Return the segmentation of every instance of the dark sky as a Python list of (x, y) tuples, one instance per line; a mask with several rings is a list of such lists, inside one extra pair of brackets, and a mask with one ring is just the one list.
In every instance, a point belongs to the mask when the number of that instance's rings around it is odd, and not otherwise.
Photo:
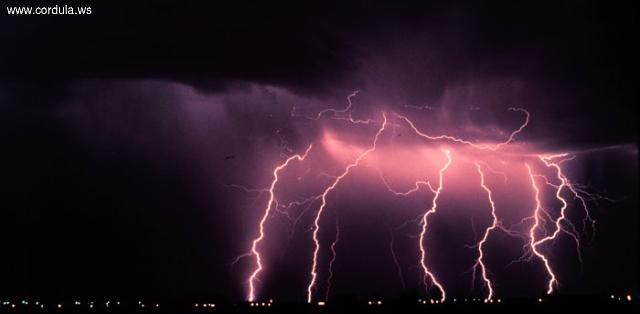
[[(636, 5), (601, 1), (449, 1), (445, 3), (354, 1), (347, 3), (293, 1), (289, 3), (237, 1), (233, 4), (157, 1), (78, 1), (93, 8), (91, 16), (8, 16), (3, 6), (0, 18), (0, 114), (3, 142), (1, 175), (5, 180), (0, 210), (0, 295), (76, 296), (143, 295), (173, 298), (204, 296), (243, 297), (242, 274), (229, 269), (231, 259), (242, 252), (254, 232), (255, 214), (236, 214), (250, 203), (246, 195), (223, 186), (229, 182), (265, 187), (270, 175), (245, 168), (277, 155), (279, 140), (274, 131), (282, 132), (296, 149), (303, 147), (303, 136), (288, 120), (292, 102), (312, 111), (321, 103), (336, 104), (353, 90), (363, 89), (362, 112), (375, 100), (396, 106), (451, 102), (453, 106), (492, 106), (520, 105), (529, 109), (536, 120), (527, 139), (551, 149), (565, 148), (576, 150), (623, 145), (627, 150), (609, 150), (585, 156), (580, 179), (619, 201), (602, 205), (595, 214), (601, 225), (592, 244), (586, 246), (584, 272), (565, 282), (566, 293), (605, 293), (638, 289), (637, 158), (637, 70), (638, 11)], [(365, 283), (356, 275), (342, 277), (343, 292), (358, 291)], [(278, 295), (299, 298), (288, 288), (267, 286)], [(283, 270), (280, 277), (298, 287), (300, 278), (289, 278)], [(380, 279), (380, 286), (395, 279), (392, 267), (390, 279)], [(251, 219), (252, 224), (239, 223), (241, 217)], [(393, 295), (398, 292), (381, 290), (382, 294)], [(265, 91), (264, 85), (280, 89)]]

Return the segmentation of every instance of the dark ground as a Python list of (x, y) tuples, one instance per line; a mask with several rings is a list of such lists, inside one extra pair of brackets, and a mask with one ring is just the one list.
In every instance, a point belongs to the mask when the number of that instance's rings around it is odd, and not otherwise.
[[(479, 300), (473, 301), (469, 299), (465, 303), (463, 299), (450, 300), (443, 304), (421, 304), (416, 300), (403, 299), (391, 300), (383, 300), (381, 305), (376, 305), (377, 300), (370, 306), (367, 300), (360, 300), (356, 298), (347, 298), (320, 306), (313, 304), (287, 302), (281, 303), (275, 302), (270, 306), (253, 306), (248, 303), (233, 303), (224, 301), (213, 303), (209, 301), (202, 303), (188, 302), (172, 304), (160, 304), (157, 308), (154, 302), (147, 302), (143, 308), (137, 301), (121, 301), (121, 305), (116, 305), (112, 302), (110, 307), (106, 308), (103, 301), (94, 303), (94, 307), (90, 309), (86, 301), (79, 305), (74, 305), (72, 301), (63, 302), (62, 308), (57, 308), (56, 302), (46, 302), (45, 308), (39, 309), (32, 300), (29, 305), (20, 304), (17, 300), (15, 309), (3, 303), (0, 307), (0, 313), (177, 313), (449, 313), (472, 312), (511, 313), (554, 313), (560, 311), (570, 311), (570, 313), (589, 312), (600, 309), (616, 313), (637, 313), (640, 308), (635, 295), (631, 301), (627, 300), (626, 296), (616, 297), (583, 296), (561, 297), (547, 297), (541, 301), (537, 299), (515, 299), (503, 300), (499, 303), (486, 304)], [(210, 306), (202, 307), (206, 304), (215, 304), (215, 308)]]

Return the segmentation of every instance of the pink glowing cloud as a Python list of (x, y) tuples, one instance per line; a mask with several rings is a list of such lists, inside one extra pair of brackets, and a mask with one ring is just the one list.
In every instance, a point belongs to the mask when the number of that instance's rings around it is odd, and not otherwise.
[[(314, 247), (307, 291), (307, 301), (312, 303), (317, 289), (319, 256), (324, 246), (319, 236), (322, 228), (323, 213), (333, 192), (341, 188), (341, 183), (356, 168), (365, 168), (358, 171), (374, 173), (381, 179), (378, 183), (370, 182), (365, 184), (382, 184), (394, 196), (407, 197), (422, 189), (432, 195), (427, 208), (416, 223), (421, 229), (418, 239), (419, 259), (416, 263), (422, 267), (425, 286), (435, 285), (440, 295), (440, 303), (446, 300), (446, 284), (437, 279), (437, 269), (428, 266), (429, 249), (424, 241), (429, 235), (429, 217), (441, 210), (451, 210), (439, 202), (439, 195), (446, 190), (461, 190), (469, 186), (476, 186), (485, 192), (491, 223), (474, 246), (478, 253), (473, 269), (479, 269), (487, 292), (486, 299), (491, 301), (497, 293), (487, 270), (485, 245), (491, 240), (491, 233), (496, 229), (523, 240), (523, 257), (520, 261), (531, 260), (533, 256), (543, 262), (548, 278), (547, 293), (552, 293), (557, 283), (557, 276), (550, 265), (549, 257), (540, 251), (540, 245), (556, 240), (563, 232), (579, 243), (579, 235), (571, 223), (567, 221), (566, 212), (569, 206), (562, 194), (565, 190), (569, 191), (577, 198), (588, 218), (588, 208), (585, 198), (589, 197), (585, 190), (579, 190), (570, 184), (561, 167), (561, 163), (572, 159), (566, 154), (552, 156), (533, 150), (530, 145), (518, 143), (517, 137), (526, 130), (532, 116), (523, 108), (509, 108), (513, 112), (523, 115), (522, 123), (510, 132), (501, 132), (506, 136), (502, 139), (477, 141), (447, 134), (430, 134), (407, 115), (382, 110), (381, 118), (364, 120), (354, 119), (351, 114), (353, 92), (348, 98), (348, 106), (342, 109), (326, 109), (315, 115), (307, 116), (292, 113), (293, 117), (325, 123), (315, 148), (321, 151), (323, 162), (342, 166), (342, 170), (333, 175), (324, 173), (328, 181), (320, 186), (315, 194), (305, 200), (314, 202), (318, 201), (312, 225), (312, 242)], [(521, 224), (511, 228), (507, 227), (499, 216), (494, 195), (503, 193), (505, 186), (490, 186), (485, 179), (488, 174), (499, 176), (506, 182), (514, 175), (522, 177), (524, 168), (529, 175), (530, 185), (525, 184), (523, 180), (513, 180), (514, 186), (509, 186), (506, 190), (530, 191), (535, 195), (533, 204), (522, 204), (521, 208), (513, 209), (521, 219)], [(258, 299), (256, 283), (263, 268), (259, 245), (267, 236), (263, 226), (281, 196), (274, 193), (274, 187), (276, 183), (285, 185), (292, 182), (278, 182), (278, 175), (294, 158), (304, 163), (309, 150), (302, 155), (293, 155), (273, 171), (274, 176), (269, 193), (270, 197), (260, 223), (259, 236), (254, 239), (250, 255), (256, 256), (256, 264), (248, 279), (249, 289), (248, 299), (252, 301)], [(329, 262), (329, 274), (325, 299), (329, 296), (330, 281), (333, 275), (331, 268), (337, 256), (336, 245), (339, 233), (329, 246), (332, 256)], [(556, 192), (551, 195), (542, 194), (535, 176), (543, 177)], [(561, 203), (560, 208), (543, 209), (541, 199), (555, 196)], [(554, 168), (556, 177), (546, 177), (544, 168)], [(367, 137), (372, 137), (370, 144), (362, 144)], [(559, 156), (567, 157), (559, 161), (555, 159)], [(553, 229), (545, 227), (549, 224), (554, 225)]]

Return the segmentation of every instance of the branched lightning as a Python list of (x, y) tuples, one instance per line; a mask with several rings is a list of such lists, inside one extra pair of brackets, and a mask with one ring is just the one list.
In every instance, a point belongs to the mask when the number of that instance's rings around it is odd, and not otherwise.
[(311, 278), (307, 290), (307, 302), (312, 303), (313, 290), (317, 280), (317, 261), (320, 248), (320, 243), (318, 238), (318, 234), (320, 229), (320, 220), (327, 201), (327, 197), (331, 191), (335, 190), (339, 183), (350, 173), (353, 168), (357, 167), (364, 158), (372, 152), (376, 150), (379, 137), (384, 131), (387, 125), (387, 118), (385, 113), (383, 113), (383, 121), (381, 126), (374, 138), (372, 146), (359, 155), (353, 162), (346, 167), (343, 173), (336, 177), (332, 184), (327, 188), (324, 191), (321, 195), (321, 204), (317, 212), (313, 225), (313, 240), (315, 247), (313, 254), (313, 260), (310, 274)]
[[(555, 240), (562, 231), (572, 238), (576, 244), (576, 245), (579, 254), (580, 250), (580, 242), (578, 237), (575, 232), (575, 227), (566, 219), (566, 210), (568, 206), (567, 202), (561, 194), (564, 187), (567, 187), (573, 191), (565, 176), (563, 174), (560, 166), (560, 162), (553, 162), (553, 160), (559, 157), (565, 157), (566, 153), (561, 155), (539, 156), (539, 159), (548, 167), (553, 167), (556, 171), (557, 178), (560, 182), (556, 189), (555, 197), (562, 203), (559, 216), (554, 220), (555, 229), (551, 235), (547, 235), (539, 239), (534, 241), (533, 235), (533, 231), (531, 232), (532, 238), (531, 246), (533, 251), (536, 252), (538, 246), (548, 241)], [(558, 283), (555, 275), (550, 267), (548, 262), (545, 257), (545, 265), (551, 277), (548, 283), (547, 290), (547, 294), (551, 294), (554, 290), (554, 286)], [(569, 230), (562, 226), (563, 222), (571, 229)], [(536, 253), (539, 257), (541, 254)]]
[(525, 120), (518, 129), (512, 132), (508, 138), (504, 141), (493, 145), (485, 144), (480, 145), (467, 140), (448, 135), (437, 135), (435, 136), (424, 133), (418, 129), (415, 125), (410, 119), (403, 115), (396, 113), (394, 115), (408, 124), (413, 131), (420, 136), (429, 140), (446, 140), (462, 144), (468, 145), (477, 149), (484, 150), (488, 150), (495, 151), (499, 150), (502, 146), (506, 145), (514, 141), (516, 135), (521, 132), (525, 129), (529, 122), (530, 115), (528, 111), (524, 109), (520, 108), (509, 108), (510, 111), (516, 111), (521, 112), (525, 114)]
[(261, 256), (258, 247), (259, 243), (264, 239), (265, 235), (264, 226), (270, 214), (273, 207), (276, 202), (274, 190), (279, 178), (280, 171), (285, 169), (293, 160), (302, 161), (306, 158), (312, 147), (310, 144), (303, 155), (297, 154), (286, 159), (285, 162), (275, 168), (273, 172), (273, 180), (268, 190), (269, 192), (269, 199), (265, 210), (259, 225), (259, 236), (252, 241), (251, 254), (255, 257), (256, 267), (251, 274), (249, 278), (249, 289), (248, 301), (255, 301), (255, 282), (263, 267)]
[(296, 108), (292, 106), (291, 116), (303, 118), (309, 120), (316, 121), (320, 119), (324, 116), (328, 114), (332, 114), (332, 119), (340, 120), (344, 120), (356, 124), (368, 124), (374, 121), (370, 119), (357, 119), (353, 118), (351, 111), (353, 104), (351, 99), (359, 93), (358, 89), (347, 96), (347, 100), (348, 104), (345, 108), (341, 109), (335, 109), (331, 108), (322, 110), (318, 112), (315, 116), (309, 116), (296, 113)]
[(556, 283), (556, 277), (552, 269), (546, 256), (538, 250), (538, 245), (541, 243), (540, 240), (536, 240), (536, 230), (540, 224), (540, 212), (542, 208), (540, 197), (540, 190), (536, 182), (535, 177), (529, 164), (525, 164), (531, 181), (531, 185), (534, 192), (535, 206), (533, 215), (534, 223), (530, 229), (529, 233), (530, 243), (530, 247), (532, 251), (543, 263), (549, 278), (547, 286), (547, 294), (551, 294), (553, 292), (553, 288)]
[(481, 270), (481, 274), (486, 286), (488, 290), (488, 294), (485, 300), (491, 300), (494, 294), (491, 280), (488, 278), (486, 266), (484, 263), (484, 254), (483, 247), (485, 243), (486, 243), (491, 232), (498, 227), (499, 221), (496, 212), (495, 203), (493, 199), (491, 190), (486, 185), (484, 173), (479, 163), (475, 161), (476, 168), (480, 177), (480, 184), (482, 188), (487, 194), (488, 199), (491, 208), (492, 224), (486, 229), (482, 238), (477, 244), (478, 252), (478, 257), (474, 266), (474, 274), (477, 267), (479, 266)]
[(412, 188), (405, 191), (399, 191), (393, 188), (388, 182), (385, 178), (381, 171), (379, 171), (379, 173), (381, 180), (387, 189), (388, 191), (397, 196), (407, 196), (416, 192), (419, 191), (421, 186), (425, 186), (429, 188), (429, 190), (435, 193), (436, 191), (431, 185), (429, 181), (423, 180), (419, 180), (414, 182), (414, 186)]
[(421, 223), (422, 229), (419, 239), (420, 259), (420, 264), (424, 273), (425, 285), (427, 276), (431, 281), (440, 291), (441, 297), (440, 301), (444, 302), (446, 298), (446, 292), (441, 284), (436, 279), (432, 272), (428, 268), (426, 264), (426, 250), (424, 246), (424, 242), (428, 225), (428, 217), (432, 214), (436, 213), (437, 209), (437, 201), (443, 188), (443, 178), (445, 172), (452, 162), (451, 153), (449, 150), (442, 150), (448, 160), (443, 167), (439, 170), (438, 186), (435, 192), (435, 194), (432, 200), (432, 207), (423, 214)]
[[(319, 258), (322, 247), (320, 237), (323, 215), (326, 210), (328, 198), (353, 171), (378, 149), (378, 142), (385, 130), (405, 125), (422, 140), (447, 142), (447, 148), (440, 149), (447, 161), (438, 169), (437, 186), (425, 178), (414, 181), (412, 185), (405, 189), (394, 188), (376, 164), (372, 162), (369, 166), (376, 169), (382, 183), (391, 194), (397, 197), (407, 197), (425, 189), (432, 194), (430, 206), (421, 211), (420, 215), (390, 230), (391, 238), (389, 248), (403, 288), (405, 283), (400, 262), (394, 250), (395, 232), (411, 223), (420, 228), (420, 233), (414, 235), (418, 242), (419, 258), (418, 263), (422, 271), (422, 282), (429, 293), (430, 286), (435, 286), (440, 294), (439, 303), (447, 300), (447, 292), (428, 265), (428, 256), (425, 242), (428, 235), (430, 217), (438, 211), (439, 200), (444, 188), (445, 174), (452, 177), (458, 169), (447, 172), (453, 162), (452, 154), (456, 154), (456, 163), (466, 160), (472, 160), (480, 182), (480, 187), (486, 194), (490, 209), (491, 224), (476, 236), (474, 227), (474, 246), (469, 246), (477, 251), (472, 270), (474, 283), (479, 270), (486, 293), (485, 301), (492, 301), (496, 294), (490, 272), (486, 263), (486, 247), (496, 230), (523, 240), (523, 255), (514, 262), (529, 261), (536, 257), (543, 264), (547, 280), (545, 287), (547, 295), (553, 293), (558, 285), (557, 276), (545, 251), (549, 243), (553, 243), (561, 234), (566, 234), (574, 240), (580, 261), (582, 261), (579, 232), (567, 215), (570, 205), (567, 196), (571, 195), (584, 211), (583, 230), (587, 223), (595, 224), (590, 214), (588, 203), (608, 198), (587, 192), (587, 187), (571, 182), (565, 173), (562, 165), (577, 157), (568, 153), (554, 154), (528, 154), (519, 156), (526, 160), (517, 162), (517, 169), (521, 170), (524, 162), (534, 199), (533, 213), (525, 217), (517, 223), (505, 228), (496, 211), (495, 196), (500, 195), (496, 187), (490, 188), (486, 181), (486, 175), (490, 173), (501, 176), (506, 184), (513, 169), (507, 159), (494, 159), (504, 157), (502, 148), (514, 142), (516, 138), (529, 124), (530, 113), (522, 108), (510, 108), (508, 110), (524, 114), (524, 121), (502, 141), (480, 143), (448, 134), (432, 135), (419, 129), (409, 117), (394, 112), (395, 119), (388, 120), (387, 114), (383, 111), (381, 120), (354, 118), (352, 114), (353, 104), (352, 100), (359, 92), (355, 91), (347, 96), (347, 106), (341, 109), (329, 108), (310, 116), (297, 113), (294, 106), (290, 116), (315, 121), (326, 118), (345, 121), (354, 125), (379, 125), (371, 144), (337, 174), (317, 173), (329, 180), (328, 185), (307, 198), (297, 197), (294, 201), (280, 203), (275, 190), (279, 183), (281, 173), (294, 161), (304, 162), (313, 146), (307, 148), (304, 153), (286, 157), (292, 153), (285, 138), (277, 131), (281, 141), (280, 152), (287, 159), (272, 170), (272, 182), (268, 188), (250, 188), (240, 185), (232, 184), (226, 186), (257, 195), (256, 202), (264, 194), (269, 196), (258, 226), (258, 236), (253, 239), (251, 249), (233, 260), (232, 265), (246, 257), (254, 257), (254, 266), (247, 280), (249, 288), (247, 299), (255, 302), (260, 274), (264, 268), (264, 262), (260, 247), (266, 236), (266, 224), (272, 213), (283, 215), (291, 224), (290, 239), (302, 217), (314, 217), (306, 231), (311, 233), (313, 251), (306, 290), (307, 302), (312, 302), (318, 289)], [(340, 227), (336, 217), (335, 236), (329, 246), (330, 256), (327, 267), (326, 288), (323, 301), (328, 301), (331, 289), (331, 282), (334, 277), (333, 266), (337, 258), (337, 246), (340, 239)], [(554, 202), (561, 204), (557, 210), (543, 207), (543, 188), (554, 191)], [(434, 110), (429, 106), (419, 106), (404, 105), (405, 109)], [(304, 214), (318, 206), (313, 216)], [(462, 155), (467, 152), (478, 154), (470, 158)], [(459, 152), (455, 149), (460, 146), (471, 147)], [(393, 120), (402, 121), (397, 126)], [(552, 170), (554, 175), (547, 176)]]

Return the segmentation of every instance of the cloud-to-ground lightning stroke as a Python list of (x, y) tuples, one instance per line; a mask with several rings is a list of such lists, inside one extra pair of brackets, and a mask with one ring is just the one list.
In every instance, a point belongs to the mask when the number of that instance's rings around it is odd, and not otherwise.
[[(566, 158), (556, 163), (550, 162), (555, 158), (568, 156), (565, 154), (557, 154), (559, 155), (541, 156), (537, 157), (548, 167), (552, 167), (556, 169), (558, 178), (561, 182), (557, 189), (556, 198), (563, 204), (560, 210), (560, 215), (555, 221), (556, 228), (551, 236), (545, 236), (539, 240), (535, 240), (535, 231), (540, 225), (540, 213), (549, 214), (540, 206), (537, 207), (534, 216), (536, 222), (532, 228), (530, 234), (531, 239), (530, 248), (535, 255), (543, 259), (547, 271), (550, 275), (547, 292), (549, 294), (553, 292), (553, 286), (558, 282), (552, 270), (546, 257), (537, 250), (537, 246), (543, 243), (557, 238), (558, 232), (564, 232), (574, 239), (579, 254), (579, 250), (580, 242), (576, 234), (574, 225), (565, 219), (565, 211), (568, 205), (566, 201), (560, 194), (563, 187), (567, 186), (568, 181), (561, 171), (560, 163), (571, 159)], [(530, 115), (527, 110), (520, 108), (508, 108), (512, 111), (519, 111), (525, 113), (525, 120), (520, 127), (513, 131), (505, 141), (494, 144), (477, 144), (464, 139), (448, 135), (429, 135), (419, 130), (409, 118), (400, 114), (394, 113), (395, 116), (406, 122), (413, 131), (418, 135), (429, 140), (446, 140), (461, 144), (467, 145), (480, 150), (486, 150), (497, 151), (502, 147), (514, 141), (516, 135), (524, 130), (529, 123)], [(577, 192), (575, 188), (570, 188), (575, 197), (580, 199), (587, 214), (585, 219), (591, 220), (583, 197)], [(572, 230), (567, 230), (561, 226), (564, 221)], [(515, 234), (512, 231), (501, 228), (511, 235)], [(436, 285), (442, 292), (444, 297), (444, 291), (440, 286)], [(497, 226), (492, 226), (492, 231)]]
[(275, 194), (274, 190), (277, 183), (278, 183), (280, 170), (285, 169), (293, 160), (302, 161), (306, 158), (312, 147), (312, 145), (310, 145), (302, 155), (298, 154), (292, 156), (288, 158), (280, 165), (275, 168), (273, 172), (273, 180), (268, 190), (269, 192), (269, 199), (265, 210), (259, 224), (259, 236), (252, 241), (251, 252), (250, 254), (255, 257), (255, 268), (252, 272), (249, 278), (249, 291), (248, 300), (253, 302), (256, 298), (255, 291), (255, 282), (263, 267), (262, 261), (258, 246), (265, 236), (264, 226), (271, 212), (273, 207), (276, 203)]
[(378, 141), (381, 135), (387, 127), (387, 118), (385, 113), (382, 113), (383, 119), (381, 126), (375, 136), (371, 147), (360, 154), (351, 164), (347, 165), (344, 171), (338, 176), (335, 179), (331, 185), (325, 189), (321, 196), (321, 204), (316, 214), (313, 225), (314, 230), (313, 235), (313, 240), (315, 247), (313, 254), (310, 276), (311, 278), (307, 288), (307, 302), (311, 304), (313, 296), (313, 290), (317, 280), (317, 261), (320, 248), (320, 242), (318, 238), (318, 234), (320, 229), (320, 220), (325, 207), (326, 207), (327, 197), (331, 191), (335, 190), (339, 183), (350, 173), (352, 169), (360, 165), (361, 161), (368, 155), (376, 150)]
[(442, 285), (438, 282), (432, 272), (428, 268), (426, 264), (426, 259), (427, 255), (424, 242), (428, 227), (428, 217), (437, 212), (437, 201), (443, 189), (443, 180), (444, 174), (452, 162), (451, 154), (450, 150), (445, 149), (441, 151), (445, 154), (447, 161), (443, 167), (439, 170), (438, 185), (432, 200), (432, 205), (430, 209), (426, 211), (422, 217), (421, 226), (422, 224), (422, 230), (419, 238), (420, 260), (420, 264), (424, 273), (425, 279), (428, 277), (433, 284), (439, 289), (441, 296), (440, 302), (444, 302), (446, 299), (446, 292)]
[[(247, 281), (249, 286), (248, 301), (256, 300), (256, 283), (263, 268), (263, 258), (260, 251), (260, 244), (266, 237), (265, 225), (271, 213), (283, 214), (292, 223), (291, 238), (295, 231), (295, 227), (305, 213), (319, 204), (307, 231), (312, 233), (311, 237), (313, 248), (308, 284), (306, 288), (307, 302), (311, 303), (317, 291), (318, 279), (318, 261), (322, 246), (319, 236), (328, 198), (352, 172), (354, 168), (359, 167), (367, 157), (377, 151), (379, 139), (387, 128), (406, 127), (420, 138), (428, 140), (427, 147), (440, 141), (447, 142), (446, 147), (440, 149), (447, 161), (438, 168), (437, 187), (425, 178), (417, 180), (405, 190), (395, 189), (387, 180), (377, 164), (372, 162), (368, 167), (376, 170), (382, 183), (391, 194), (398, 197), (407, 197), (425, 188), (432, 193), (431, 204), (416, 217), (391, 230), (391, 241), (389, 245), (403, 288), (405, 284), (399, 259), (394, 250), (395, 232), (411, 223), (419, 228), (420, 233), (410, 236), (418, 239), (419, 258), (416, 266), (422, 269), (421, 283), (425, 285), (428, 293), (431, 286), (436, 286), (440, 294), (439, 303), (447, 300), (447, 292), (427, 264), (428, 256), (425, 241), (428, 236), (430, 217), (439, 210), (439, 198), (444, 189), (445, 174), (454, 176), (459, 169), (448, 171), (453, 161), (452, 154), (464, 162), (472, 160), (480, 182), (480, 188), (486, 193), (490, 209), (491, 224), (477, 238), (473, 247), (477, 253), (472, 269), (474, 283), (478, 269), (487, 293), (485, 301), (491, 301), (495, 296), (494, 285), (485, 261), (486, 253), (485, 249), (496, 229), (522, 240), (524, 253), (521, 258), (513, 262), (529, 261), (536, 257), (543, 265), (547, 280), (545, 287), (548, 294), (553, 293), (558, 285), (558, 278), (545, 251), (549, 243), (553, 243), (563, 233), (575, 240), (578, 257), (582, 263), (579, 235), (577, 229), (567, 215), (569, 204), (568, 195), (578, 202), (584, 211), (583, 228), (586, 229), (586, 222), (596, 223), (591, 217), (588, 203), (603, 199), (610, 200), (600, 195), (587, 193), (587, 187), (571, 182), (563, 169), (564, 163), (573, 160), (575, 156), (568, 153), (545, 154), (533, 153), (525, 146), (505, 153), (501, 149), (515, 141), (517, 136), (529, 125), (530, 113), (523, 108), (509, 108), (509, 110), (525, 114), (524, 121), (502, 141), (477, 142), (447, 134), (434, 135), (421, 131), (409, 117), (393, 112), (394, 117), (403, 123), (396, 124), (382, 111), (382, 120), (367, 119), (361, 120), (353, 118), (351, 111), (353, 107), (352, 98), (358, 95), (356, 90), (347, 97), (348, 105), (342, 109), (325, 109), (312, 116), (297, 114), (294, 106), (291, 116), (316, 121), (323, 119), (342, 120), (353, 125), (380, 123), (371, 144), (361, 152), (336, 175), (319, 172), (318, 175), (329, 179), (328, 185), (315, 195), (304, 198), (299, 196), (293, 201), (281, 204), (274, 191), (279, 182), (279, 174), (293, 161), (304, 162), (311, 149), (312, 145), (302, 154), (289, 157), (272, 171), (273, 179), (268, 188), (252, 189), (237, 185), (228, 185), (248, 193), (269, 194), (269, 199), (259, 222), (259, 235), (253, 240), (250, 251), (237, 257), (234, 263), (244, 257), (255, 257), (255, 265)], [(527, 216), (517, 223), (505, 228), (496, 212), (495, 191), (486, 184), (486, 173), (501, 175), (506, 185), (513, 170), (526, 168), (534, 201), (531, 207), (533, 213), (529, 214), (527, 205)], [(329, 298), (334, 264), (337, 258), (336, 247), (340, 238), (340, 229), (336, 218), (335, 237), (329, 246), (330, 253), (324, 302)], [(560, 206), (553, 210), (543, 207), (544, 192), (541, 187), (553, 190), (553, 195)], [(285, 139), (281, 137), (281, 155), (291, 153)], [(300, 214), (291, 215), (290, 208), (306, 206)], [(471, 147), (463, 150), (457, 151), (458, 146)], [(553, 171), (553, 176), (546, 174)]]
[(403, 289), (406, 288), (406, 283), (405, 285), (404, 277), (400, 263), (397, 256), (396, 255), (394, 248), (395, 237), (394, 230), (390, 230), (390, 238), (389, 247), (392, 258), (393, 261), (396, 267), (398, 276)]
[(531, 181), (531, 185), (534, 192), (535, 207), (533, 215), (534, 223), (531, 227), (529, 232), (530, 242), (530, 246), (532, 253), (536, 255), (543, 263), (549, 278), (547, 286), (547, 294), (551, 294), (553, 292), (553, 288), (556, 283), (556, 276), (552, 269), (546, 256), (538, 250), (539, 240), (537, 242), (535, 237), (536, 230), (540, 224), (540, 212), (542, 211), (542, 207), (540, 197), (540, 190), (536, 182), (535, 177), (529, 164), (525, 164)]
[[(529, 247), (531, 254), (536, 256), (543, 262), (549, 279), (547, 283), (547, 294), (553, 293), (558, 283), (556, 275), (553, 270), (548, 259), (543, 253), (538, 250), (539, 246), (547, 242), (557, 239), (561, 232), (567, 234), (575, 242), (579, 260), (582, 264), (582, 258), (580, 250), (580, 240), (575, 227), (566, 217), (566, 211), (568, 207), (568, 201), (561, 195), (562, 191), (566, 188), (573, 194), (574, 198), (579, 200), (585, 213), (585, 222), (590, 221), (594, 223), (589, 213), (589, 209), (585, 198), (594, 197), (585, 191), (583, 191), (573, 185), (564, 174), (561, 165), (564, 161), (573, 160), (565, 153), (552, 155), (539, 155), (538, 158), (547, 168), (551, 168), (555, 170), (556, 178), (559, 182), (558, 184), (552, 183), (546, 176), (539, 174), (534, 174), (529, 164), (525, 164), (531, 178), (532, 188), (535, 192), (536, 207), (533, 216), (529, 217), (534, 219), (534, 223), (529, 232)], [(542, 179), (545, 184), (555, 189), (555, 198), (562, 204), (560, 208), (558, 217), (554, 219), (550, 217), (549, 213), (542, 207), (539, 194), (540, 190), (535, 181), (538, 178)], [(550, 234), (543, 225), (547, 220), (553, 222), (554, 230)], [(542, 235), (538, 238), (535, 233), (538, 229), (542, 229)], [(539, 215), (546, 215), (546, 219)]]
[[(575, 229), (572, 224), (566, 220), (566, 211), (568, 204), (561, 194), (563, 188), (567, 186), (567, 179), (563, 175), (559, 163), (551, 161), (559, 156), (553, 156), (539, 156), (539, 159), (548, 167), (553, 167), (556, 171), (557, 177), (560, 182), (556, 190), (555, 196), (562, 204), (558, 218), (556, 218), (554, 223), (555, 229), (551, 235), (547, 235), (536, 241), (532, 242), (531, 246), (535, 253), (536, 247), (548, 241), (554, 240), (563, 231), (574, 239), (579, 251), (579, 240), (576, 234), (563, 228), (562, 224), (563, 222), (569, 224), (574, 231)], [(545, 257), (545, 265), (551, 274), (551, 277), (548, 283), (547, 294), (551, 294), (554, 290), (554, 286), (558, 283), (555, 274), (553, 274), (552, 269), (549, 267), (548, 262)]]
[(331, 288), (331, 283), (333, 276), (333, 265), (336, 260), (337, 257), (336, 246), (340, 238), (340, 232), (339, 221), (340, 220), (336, 219), (335, 227), (336, 231), (334, 241), (331, 243), (330, 248), (332, 255), (328, 265), (328, 270), (327, 285), (325, 297), (325, 301), (327, 301), (329, 297), (329, 295)]
[[(396, 267), (398, 276), (404, 290), (406, 286), (401, 266), (395, 251), (394, 249), (395, 237), (395, 232), (401, 229), (409, 224), (418, 224), (419, 226), (419, 222), (422, 218), (422, 214), (414, 219), (408, 220), (396, 227), (390, 230), (390, 238), (389, 247), (393, 262)], [(382, 172), (379, 168), (375, 168), (378, 172), (382, 182), (390, 193), (397, 196), (407, 196), (416, 192), (420, 190), (421, 186), (426, 186), (434, 195), (437, 191), (432, 186), (430, 182), (425, 180), (419, 180), (415, 181), (413, 187), (405, 191), (400, 191), (393, 188), (385, 178)]]
[(491, 210), (492, 222), (490, 226), (486, 229), (482, 238), (477, 244), (478, 252), (478, 257), (474, 266), (474, 274), (477, 267), (480, 267), (482, 277), (486, 287), (488, 290), (488, 294), (485, 300), (492, 300), (494, 292), (491, 280), (488, 278), (486, 266), (484, 263), (484, 254), (483, 247), (485, 243), (486, 243), (491, 232), (498, 227), (499, 220), (496, 214), (496, 208), (495, 203), (492, 196), (492, 192), (486, 184), (485, 180), (485, 176), (483, 171), (479, 163), (475, 161), (476, 168), (480, 177), (480, 184), (482, 188), (487, 194), (488, 200), (490, 204)]

